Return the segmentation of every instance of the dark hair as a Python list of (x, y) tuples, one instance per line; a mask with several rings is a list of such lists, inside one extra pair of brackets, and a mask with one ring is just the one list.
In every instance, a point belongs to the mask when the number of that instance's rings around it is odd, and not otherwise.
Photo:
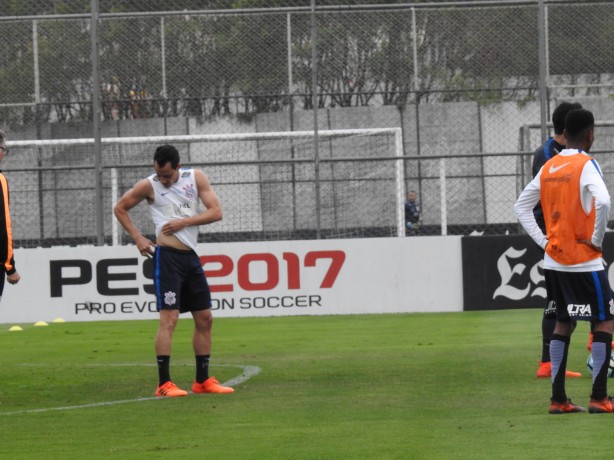
[(562, 102), (555, 109), (552, 115), (552, 122), (554, 127), (554, 131), (556, 135), (563, 134), (565, 127), (565, 120), (566, 116), (571, 110), (584, 108), (580, 103)]
[(590, 130), (594, 129), (594, 116), (590, 111), (583, 109), (574, 109), (568, 113), (565, 119), (565, 128), (567, 140), (570, 141), (575, 142), (583, 140)]
[(166, 144), (158, 147), (155, 152), (154, 156), (154, 160), (160, 167), (164, 167), (168, 163), (170, 162), (172, 169), (176, 169), (180, 161), (180, 157), (178, 151), (174, 146)]

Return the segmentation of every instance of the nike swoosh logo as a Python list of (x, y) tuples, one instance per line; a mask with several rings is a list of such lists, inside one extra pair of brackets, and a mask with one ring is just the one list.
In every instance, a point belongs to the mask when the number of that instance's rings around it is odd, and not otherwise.
[(165, 196), (167, 194), (171, 192), (164, 192), (166, 193), (161, 193), (161, 196)]
[(552, 174), (556, 172), (561, 169), (570, 164), (569, 162), (567, 163), (566, 163), (557, 167), (554, 167), (552, 164), (549, 169), (549, 173)]

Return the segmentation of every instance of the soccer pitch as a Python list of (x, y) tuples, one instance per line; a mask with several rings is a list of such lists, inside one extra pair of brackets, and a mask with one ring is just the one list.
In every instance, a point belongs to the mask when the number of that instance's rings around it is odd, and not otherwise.
[[(0, 327), (0, 423), (1, 429), (0, 458), (15, 459), (89, 458), (156, 459), (484, 459), (583, 458), (610, 454), (611, 415), (578, 414), (555, 416), (547, 414), (551, 383), (534, 378), (540, 350), (541, 309), (491, 312), (224, 319), (215, 320), (211, 372), (220, 382), (237, 381), (234, 395), (192, 395), (182, 398), (153, 398), (157, 377), (153, 348), (157, 321), (61, 323), (42, 327), (23, 325), (24, 331), (10, 333), (8, 324)], [(190, 316), (182, 316), (175, 334), (171, 368), (173, 381), (188, 390), (194, 377)], [(572, 341), (569, 368), (584, 373), (582, 378), (568, 380), (568, 395), (581, 405), (587, 405), (591, 381), (585, 366), (588, 325), (580, 324)]]

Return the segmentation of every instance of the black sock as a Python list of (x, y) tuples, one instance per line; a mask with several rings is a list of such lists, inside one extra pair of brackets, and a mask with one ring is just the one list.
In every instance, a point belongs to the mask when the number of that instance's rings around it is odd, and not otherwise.
[(157, 359), (159, 378), (159, 385), (162, 385), (167, 382), (171, 380), (170, 373), (170, 356), (158, 355)]
[(542, 321), (542, 353), (541, 362), (550, 362), (550, 341), (556, 325), (556, 319), (553, 319), (544, 317)]
[(550, 344), (551, 357), (552, 361), (552, 400), (563, 404), (567, 399), (565, 388), (565, 377), (567, 360), (570, 338), (556, 334), (553, 334)]
[(201, 383), (209, 378), (209, 367), (210, 355), (196, 355), (196, 382)]
[(593, 348), (592, 350), (594, 367), (593, 376), (593, 382), (591, 398), (595, 400), (603, 400), (607, 395), (607, 383), (610, 358), (612, 351), (612, 334), (600, 331), (593, 332)]

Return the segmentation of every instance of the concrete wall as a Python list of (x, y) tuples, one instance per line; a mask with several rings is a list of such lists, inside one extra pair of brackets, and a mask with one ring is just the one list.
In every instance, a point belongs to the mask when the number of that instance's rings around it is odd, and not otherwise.
[[(517, 177), (518, 172), (529, 164), (529, 156), (523, 165), (516, 155), (490, 157), (481, 153), (512, 153), (518, 151), (520, 128), (526, 124), (540, 124), (539, 102), (521, 104), (510, 102), (480, 106), (473, 102), (427, 104), (400, 108), (394, 106), (323, 109), (318, 111), (318, 125), (321, 130), (328, 129), (402, 127), (405, 155), (435, 156), (475, 154), (475, 158), (445, 159), (446, 191), (446, 216), (448, 224), (515, 223), (512, 211), (513, 202), (527, 179)], [(221, 166), (208, 171), (214, 183), (225, 183), (234, 176), (236, 185), (220, 185), (220, 193), (224, 193), (227, 218), (216, 227), (214, 231), (257, 231), (266, 228), (286, 230), (294, 225), (307, 225), (314, 220), (314, 194), (313, 185), (295, 189), (273, 184), (278, 178), (288, 176), (288, 167), (266, 167), (246, 166), (241, 168)], [(190, 134), (232, 133), (313, 130), (313, 112), (297, 111), (292, 116), (286, 112), (261, 114), (251, 117), (142, 119), (103, 122), (101, 128), (103, 137), (148, 136)], [(442, 223), (440, 175), (443, 167), (439, 159), (419, 161), (409, 160), (405, 162), (405, 187), (420, 191), (424, 225)], [(237, 145), (219, 142), (201, 150), (191, 146), (184, 163), (268, 159), (284, 150), (283, 146), (277, 147), (277, 153), (268, 154), (265, 146), (254, 142)], [(350, 190), (341, 192), (324, 185), (320, 210), (325, 225), (334, 225), (347, 220), (339, 211), (346, 210), (350, 216), (357, 216), (366, 198)], [(66, 123), (41, 126), (41, 137), (53, 139), (91, 137), (91, 124)], [(585, 97), (577, 100), (593, 111), (597, 120), (614, 120), (614, 101), (610, 99)], [(385, 220), (395, 213), (390, 207), (392, 191), (384, 189), (383, 193), (367, 190), (369, 207), (383, 212), (377, 219)], [(55, 220), (52, 203), (43, 203), (44, 209), (50, 209), (46, 225), (72, 226), (92, 209), (88, 203), (80, 212), (75, 205), (62, 214), (70, 216), (70, 210), (78, 210), (73, 219)], [(598, 131), (595, 149), (610, 149), (614, 143), (614, 129)], [(27, 180), (28, 198), (14, 198), (25, 206), (35, 201), (36, 191), (31, 179), (13, 175), (14, 184)], [(32, 139), (38, 137), (35, 129), (29, 128), (22, 131), (8, 133), (11, 140)], [(345, 170), (325, 164), (320, 172), (326, 177), (343, 177)], [(342, 144), (333, 144), (336, 157), (354, 156), (353, 145), (343, 149)], [(26, 232), (36, 233), (39, 226), (34, 212), (29, 209)], [(4, 165), (8, 169), (33, 166), (15, 157), (10, 157)], [(531, 131), (530, 148), (535, 148), (541, 143), (539, 128)], [(150, 152), (143, 152), (136, 157), (128, 158), (127, 162), (149, 162)], [(598, 158), (605, 171), (614, 173), (614, 160)], [(331, 144), (320, 152), (323, 159), (332, 154)], [(304, 177), (308, 179), (311, 173), (305, 166)], [(125, 184), (130, 184), (135, 179), (128, 177)], [(308, 156), (312, 154), (307, 148), (303, 155)], [(298, 167), (291, 174), (301, 174)]]

